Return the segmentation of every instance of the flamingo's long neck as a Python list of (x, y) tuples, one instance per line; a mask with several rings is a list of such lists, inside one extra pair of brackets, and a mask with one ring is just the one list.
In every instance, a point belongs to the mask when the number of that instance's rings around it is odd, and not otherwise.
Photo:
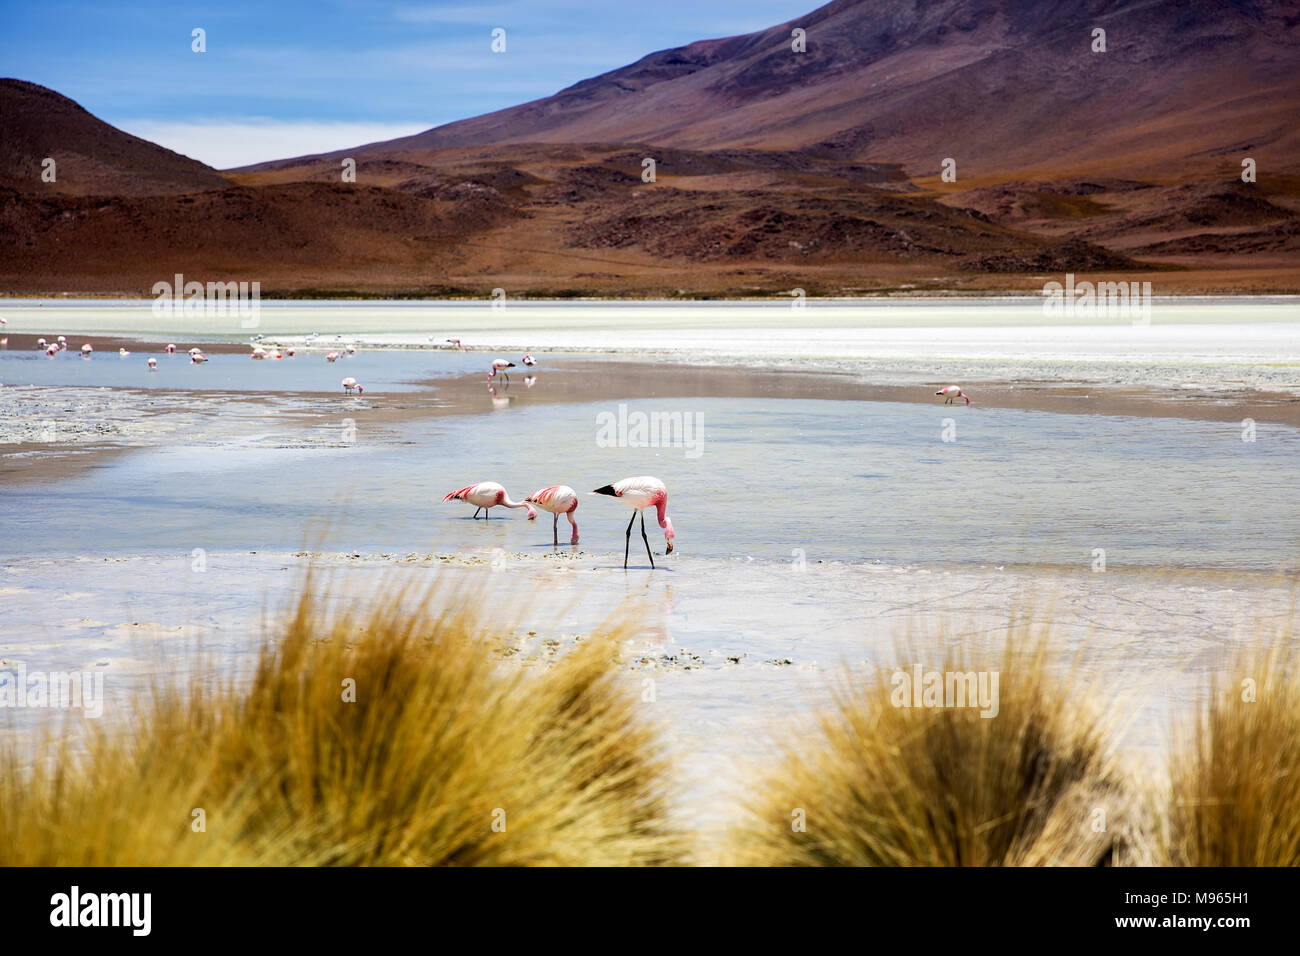
[(674, 533), (671, 520), (666, 513), (666, 497), (661, 497), (656, 502), (657, 517), (659, 526), (664, 530), (666, 535)]
[(523, 508), (527, 509), (530, 518), (536, 517), (536, 511), (532, 505), (526, 502), (517, 502), (511, 501), (507, 494), (503, 494), (500, 502), (503, 506), (514, 509)]

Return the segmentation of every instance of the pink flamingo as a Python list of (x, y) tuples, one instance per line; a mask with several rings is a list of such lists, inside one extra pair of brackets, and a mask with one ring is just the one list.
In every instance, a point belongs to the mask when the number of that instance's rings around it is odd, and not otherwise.
[(173, 344), (168, 344), (164, 350), (167, 354), (174, 354), (176, 350), (176, 346)]
[(525, 354), (522, 359), (522, 364), (530, 367), (535, 365), (536, 361), (534, 357), (529, 354)]
[(570, 487), (562, 485), (548, 487), (535, 492), (525, 498), (524, 502), (534, 504), (539, 508), (553, 514), (553, 546), (558, 546), (558, 516), (565, 514), (572, 527), (570, 543), (577, 544), (579, 540), (578, 528), (573, 513), (578, 506), (579, 501), (577, 493)]
[(81, 353), (83, 357), (89, 358), (93, 351), (93, 347), (88, 343), (84, 343), (81, 349)]
[(157, 359), (154, 357), (149, 357), (147, 360), (147, 364), (150, 372), (157, 372)]
[(479, 510), (483, 510), (485, 521), (489, 516), (490, 508), (498, 505), (513, 509), (526, 508), (528, 513), (528, 521), (536, 518), (536, 509), (526, 502), (512, 502), (502, 485), (492, 482), (481, 482), (447, 494), (442, 501), (460, 500), (477, 505), (473, 517), (477, 518)]
[(208, 357), (200, 351), (196, 350), (191, 355), (191, 360), (192, 364), (201, 364), (208, 361)]
[(946, 400), (944, 404), (952, 404), (954, 399), (959, 398), (964, 398), (967, 405), (971, 404), (970, 398), (964, 395), (961, 389), (954, 385), (950, 385), (936, 392), (936, 396), (947, 396)]
[(625, 537), (625, 570), (627, 566), (631, 530), (637, 514), (641, 514), (641, 532), (653, 570), (655, 566), (644, 526), (644, 509), (650, 507), (656, 508), (659, 526), (664, 530), (666, 545), (666, 554), (672, 553), (675, 534), (671, 519), (666, 515), (667, 492), (666, 485), (659, 479), (649, 476), (638, 476), (624, 479), (612, 485), (607, 485), (597, 489), (592, 493), (617, 497), (634, 509)]
[(515, 367), (513, 363), (501, 358), (492, 360), (491, 366), (491, 370), (488, 377), (489, 381), (499, 373), (501, 373), (506, 382), (509, 383), (509, 377), (505, 370), (510, 367)]
[(330, 351), (332, 352), (327, 353), (325, 357), (328, 361), (332, 363), (336, 361), (339, 357), (339, 353), (335, 351)]
[(447, 339), (446, 342), (453, 345), (458, 348), (465, 352), (469, 350), (464, 346), (459, 338), (453, 339)]
[(349, 395), (354, 389), (358, 395), (363, 394), (363, 388), (353, 377), (347, 377), (342, 380), (342, 387)]

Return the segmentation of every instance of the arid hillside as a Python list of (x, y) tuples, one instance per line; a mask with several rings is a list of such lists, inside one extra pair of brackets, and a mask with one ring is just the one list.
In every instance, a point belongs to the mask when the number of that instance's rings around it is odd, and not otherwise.
[[(1011, 4), (967, 0), (838, 0), (788, 24), (657, 53), (541, 100), (384, 143), (219, 172), (108, 126), (57, 93), (19, 81), (0, 82), (0, 290), (13, 293), (76, 291), (139, 294), (176, 271), (209, 279), (261, 280), (265, 295), (481, 296), (500, 286), (513, 295), (694, 296), (817, 294), (1034, 289), (1065, 272), (1150, 280), (1157, 292), (1300, 291), (1300, 7), (1273, 0), (1198, 5), (1122, 0), (1088, 7), (1048, 0)], [(45, 154), (58, 161), (58, 183), (39, 180)], [(1254, 181), (1242, 181), (1244, 160), (1254, 161)]]

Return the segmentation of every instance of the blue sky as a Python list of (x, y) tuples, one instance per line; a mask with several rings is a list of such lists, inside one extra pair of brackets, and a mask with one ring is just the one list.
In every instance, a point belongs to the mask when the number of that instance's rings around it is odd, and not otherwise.
[[(628, 63), (648, 53), (700, 39), (746, 33), (795, 18), (821, 5), (817, 0), (502, 0), (483, 3), (344, 0), (189, 3), (172, 0), (128, 3), (0, 0), (0, 74), (37, 82), (68, 96), (107, 122), (220, 168), (385, 139), (544, 96), (585, 78)], [(506, 29), (507, 53), (491, 53), (491, 30)], [(191, 30), (205, 29), (207, 53), (191, 52)]]

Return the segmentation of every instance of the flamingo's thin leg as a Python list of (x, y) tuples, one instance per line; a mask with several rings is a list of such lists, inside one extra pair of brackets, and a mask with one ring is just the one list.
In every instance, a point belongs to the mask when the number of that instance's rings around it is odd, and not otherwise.
[(476, 510), (473, 516), (474, 519), (477, 519), (480, 510), (481, 511), (481, 507), (476, 507)]
[(638, 513), (634, 510), (626, 530), (625, 543), (625, 560), (624, 567), (627, 568), (628, 559), (628, 555), (630, 547), (630, 536), (633, 524)]
[(553, 515), (553, 547), (558, 547), (558, 513)]
[(655, 566), (653, 559), (653, 557), (646, 534), (644, 520), (644, 511), (641, 511), (641, 533), (646, 546), (647, 553), (653, 570)]

